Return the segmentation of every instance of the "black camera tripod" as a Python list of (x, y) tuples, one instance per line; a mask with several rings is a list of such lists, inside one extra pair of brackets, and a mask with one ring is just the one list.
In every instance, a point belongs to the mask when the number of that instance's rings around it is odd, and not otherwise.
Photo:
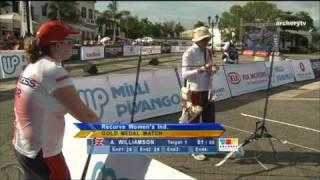
[[(270, 134), (265, 124), (266, 120), (266, 117), (268, 109), (269, 96), (271, 92), (270, 90), (271, 86), (273, 69), (274, 57), (274, 51), (271, 51), (272, 55), (271, 62), (268, 79), (268, 83), (264, 108), (263, 116), (262, 120), (257, 121), (254, 133), (246, 139), (245, 139), (243, 143), (238, 146), (238, 150), (239, 149), (245, 146), (262, 138), (268, 138), (270, 144), (272, 148), (275, 157), (276, 151), (272, 142), (271, 139), (274, 139), (283, 144), (286, 144), (287, 142), (286, 140), (282, 140)], [(222, 160), (216, 164), (214, 165), (216, 166), (220, 166), (228, 160), (236, 151), (230, 151)], [(250, 158), (244, 158), (247, 159), (253, 159), (257, 161), (257, 163), (267, 170), (268, 169), (267, 167), (263, 165), (263, 163), (258, 160), (258, 157), (260, 157), (260, 154), (259, 156), (255, 156)]]

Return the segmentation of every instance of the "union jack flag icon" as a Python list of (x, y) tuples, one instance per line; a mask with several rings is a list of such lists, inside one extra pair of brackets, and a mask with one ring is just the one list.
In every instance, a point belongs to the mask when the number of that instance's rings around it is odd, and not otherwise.
[(104, 144), (104, 138), (97, 138), (95, 139), (94, 140), (94, 145), (97, 146), (103, 146)]

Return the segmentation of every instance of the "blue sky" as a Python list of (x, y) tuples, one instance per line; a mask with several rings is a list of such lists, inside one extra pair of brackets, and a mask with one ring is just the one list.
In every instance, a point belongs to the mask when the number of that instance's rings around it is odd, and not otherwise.
[[(131, 11), (132, 15), (136, 15), (140, 18), (144, 18), (147, 17), (150, 21), (155, 22), (174, 21), (181, 22), (184, 27), (190, 28), (199, 20), (206, 22), (209, 15), (212, 17), (217, 14), (220, 16), (224, 11), (228, 11), (232, 5), (245, 5), (248, 1), (183, 1), (118, 1), (119, 9), (122, 10), (126, 10)], [(268, 2), (276, 4), (279, 9), (288, 10), (295, 12), (300, 11), (304, 11), (309, 12), (311, 16), (314, 20), (314, 24), (318, 27), (320, 26), (320, 15), (319, 11), (320, 7), (320, 1), (268, 1)], [(97, 1), (96, 5), (96, 9), (101, 12), (106, 8), (110, 1)]]

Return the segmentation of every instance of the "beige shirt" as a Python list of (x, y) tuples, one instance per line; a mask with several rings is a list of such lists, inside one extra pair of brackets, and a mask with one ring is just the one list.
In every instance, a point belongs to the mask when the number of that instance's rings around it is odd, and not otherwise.
[[(213, 73), (204, 72), (200, 74), (196, 70), (207, 63), (206, 62), (204, 56), (204, 51), (195, 43), (185, 51), (182, 57), (182, 77), (187, 80), (187, 87), (189, 87), (191, 91), (201, 92), (202, 91), (207, 91), (211, 88), (212, 74)], [(209, 49), (206, 48), (207, 62), (212, 61), (212, 57)]]

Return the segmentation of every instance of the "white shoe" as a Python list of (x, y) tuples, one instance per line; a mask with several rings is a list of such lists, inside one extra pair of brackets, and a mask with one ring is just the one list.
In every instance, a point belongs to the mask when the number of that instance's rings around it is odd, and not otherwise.
[(204, 154), (193, 154), (191, 155), (195, 158), (194, 159), (201, 161), (205, 160), (206, 159), (206, 155)]

